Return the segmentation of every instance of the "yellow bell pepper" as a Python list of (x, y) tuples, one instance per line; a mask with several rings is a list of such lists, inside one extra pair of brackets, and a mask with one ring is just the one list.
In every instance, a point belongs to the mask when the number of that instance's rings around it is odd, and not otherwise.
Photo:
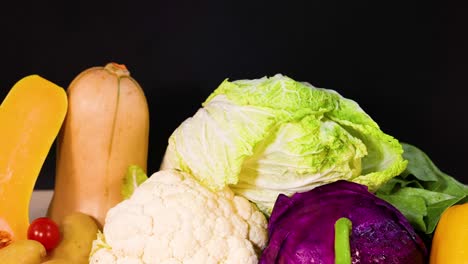
[(432, 243), (430, 258), (430, 264), (468, 264), (468, 203), (456, 205), (450, 207), (443, 212), (435, 231)]

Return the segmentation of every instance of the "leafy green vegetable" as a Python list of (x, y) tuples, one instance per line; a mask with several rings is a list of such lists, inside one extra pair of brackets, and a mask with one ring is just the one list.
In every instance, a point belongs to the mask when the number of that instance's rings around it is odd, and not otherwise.
[(126, 174), (123, 180), (123, 183), (121, 192), (124, 199), (128, 199), (133, 193), (136, 188), (146, 180), (149, 178), (147, 176), (143, 169), (136, 165), (132, 165), (128, 167)]
[(387, 201), (399, 209), (416, 229), (427, 234), (432, 234), (439, 220), (440, 216), (445, 209), (455, 204), (468, 202), (468, 186), (461, 183), (451, 176), (446, 174), (436, 167), (429, 157), (421, 149), (406, 143), (402, 144), (404, 150), (403, 157), (409, 161), (406, 170), (400, 175), (392, 179), (380, 188), (375, 194), (381, 198)]
[(291, 195), (296, 192), (306, 191), (318, 186), (339, 180), (348, 180), (368, 186), (373, 191), (405, 169), (407, 163), (402, 157), (402, 147), (396, 139), (382, 132), (377, 124), (361, 109), (357, 103), (340, 95), (336, 91), (314, 87), (307, 83), (299, 82), (279, 74), (272, 77), (252, 80), (224, 81), (207, 99), (193, 117), (186, 119), (171, 135), (161, 169), (174, 168), (191, 173), (206, 186), (216, 190), (229, 185), (235, 193), (255, 202), (262, 211), (269, 214), (277, 197), (281, 193)]

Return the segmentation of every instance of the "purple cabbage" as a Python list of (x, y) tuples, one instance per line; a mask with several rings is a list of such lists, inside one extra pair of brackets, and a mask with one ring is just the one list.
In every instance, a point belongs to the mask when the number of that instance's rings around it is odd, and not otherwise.
[(269, 221), (268, 228), (270, 238), (269, 243), (263, 252), (259, 264), (286, 263), (313, 263), (334, 264), (334, 224), (340, 217), (345, 217), (352, 221), (352, 228), (350, 238), (350, 244), (352, 263), (359, 263), (414, 264), (423, 263), (427, 255), (427, 250), (422, 240), (417, 234), (406, 218), (392, 205), (369, 192), (366, 186), (341, 180), (333, 183), (327, 184), (302, 193), (297, 193), (292, 196), (280, 195), (276, 201)]

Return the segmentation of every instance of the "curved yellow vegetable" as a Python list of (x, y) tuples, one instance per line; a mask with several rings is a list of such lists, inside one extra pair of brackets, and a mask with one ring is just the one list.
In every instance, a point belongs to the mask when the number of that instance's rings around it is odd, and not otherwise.
[(430, 264), (468, 264), (468, 203), (459, 205), (455, 205), (446, 209), (442, 215), (436, 228), (432, 243), (430, 258)]
[(67, 110), (67, 96), (64, 89), (53, 83), (37, 75), (31, 75), (23, 78), (14, 85), (3, 102), (0, 109), (0, 244), (0, 248), (16, 240), (26, 239), (27, 231), (29, 224), (29, 205), (35, 183), (45, 160), (64, 120)]

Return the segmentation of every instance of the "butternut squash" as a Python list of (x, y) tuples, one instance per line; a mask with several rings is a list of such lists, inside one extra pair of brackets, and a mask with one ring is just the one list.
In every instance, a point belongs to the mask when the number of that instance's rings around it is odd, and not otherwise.
[(53, 220), (59, 223), (63, 222), (64, 217), (74, 212), (81, 212), (92, 216), (102, 228), (107, 211), (118, 203), (123, 200), (121, 192), (122, 182), (128, 166), (137, 165), (146, 171), (147, 163), (149, 128), (149, 113), (146, 98), (142, 89), (132, 77), (124, 65), (109, 63), (104, 67), (92, 67), (80, 73), (71, 83), (67, 89), (69, 105), (68, 112), (58, 138), (54, 195), (50, 204), (48, 214)]
[(26, 239), (29, 223), (29, 204), (36, 181), (45, 160), (65, 118), (67, 107), (67, 97), (64, 89), (49, 81), (37, 75), (30, 75), (19, 80), (8, 93), (0, 108), (0, 222), (0, 247), (5, 246), (15, 240), (22, 240)]

